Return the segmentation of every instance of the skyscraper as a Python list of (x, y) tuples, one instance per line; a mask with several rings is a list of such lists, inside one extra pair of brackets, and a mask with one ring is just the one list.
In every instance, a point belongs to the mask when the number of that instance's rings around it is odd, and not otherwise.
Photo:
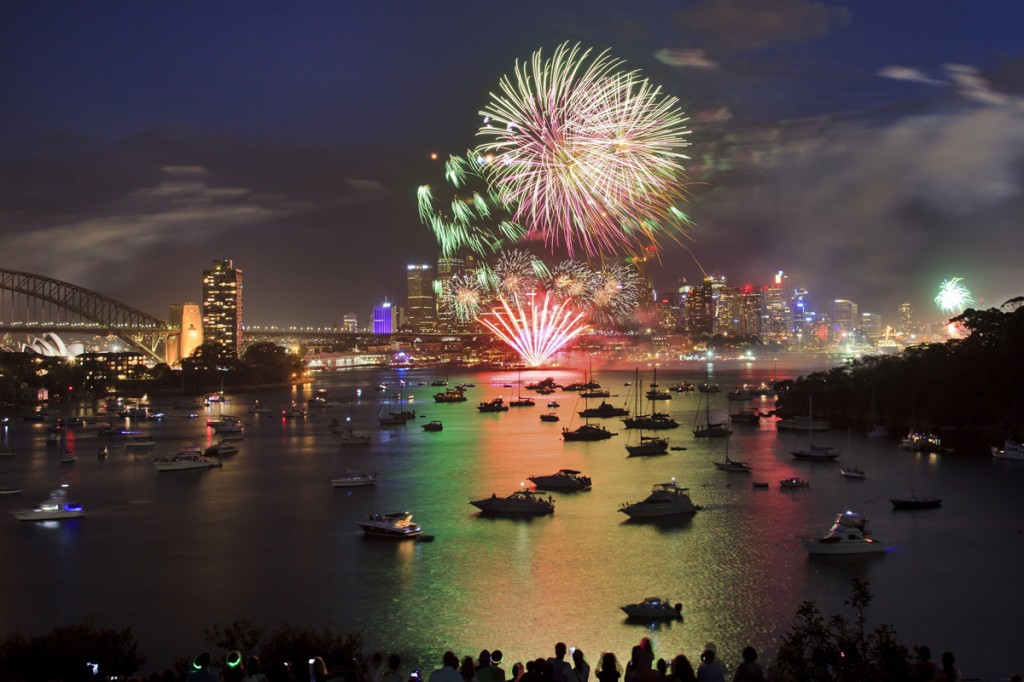
[(344, 314), (342, 325), (342, 331), (350, 333), (354, 333), (358, 331), (358, 319), (356, 313), (349, 312)]
[(432, 283), (432, 267), (428, 265), (407, 265), (407, 288), (406, 325), (412, 332), (425, 333), (436, 331), (437, 327), (436, 311)]
[(838, 327), (838, 331), (848, 333), (857, 328), (860, 322), (860, 317), (857, 304), (851, 301), (843, 299), (836, 299), (833, 304), (833, 324)]
[(373, 313), (372, 330), (374, 334), (390, 334), (394, 332), (393, 323), (393, 315), (392, 304), (386, 300), (380, 306), (373, 307)]
[[(437, 281), (443, 285), (449, 282), (453, 276), (463, 274), (465, 267), (465, 259), (457, 257), (439, 257), (437, 264)], [(444, 309), (438, 304), (436, 312), (439, 330), (448, 333), (461, 331), (464, 326), (450, 309)]]
[(910, 302), (904, 302), (899, 305), (899, 319), (897, 333), (902, 336), (910, 335), (916, 332), (913, 317), (913, 309)]
[(202, 322), (204, 342), (221, 344), (237, 357), (242, 339), (243, 293), (243, 278), (241, 270), (234, 268), (231, 260), (214, 260), (212, 269), (204, 270), (203, 281), (203, 301)]

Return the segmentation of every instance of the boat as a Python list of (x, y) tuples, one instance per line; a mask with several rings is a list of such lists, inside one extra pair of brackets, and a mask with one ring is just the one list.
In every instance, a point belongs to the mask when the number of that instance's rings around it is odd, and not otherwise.
[(197, 446), (186, 446), (169, 458), (153, 458), (153, 465), (159, 472), (214, 468), (222, 467), (222, 463), (217, 458), (205, 456)]
[(911, 430), (907, 435), (898, 442), (901, 449), (920, 452), (942, 452), (941, 438), (933, 433)]
[(579, 393), (580, 397), (587, 399), (594, 398), (606, 398), (612, 396), (608, 390), (600, 389), (592, 389)]
[(577, 491), (591, 490), (592, 481), (590, 477), (584, 475), (579, 471), (568, 469), (561, 469), (554, 474), (541, 476), (531, 476), (527, 478), (539, 489), (552, 490)]
[(628, 444), (625, 446), (629, 456), (643, 456), (667, 454), (669, 443), (667, 439), (659, 437), (643, 436), (641, 431), (639, 442), (634, 444)]
[(695, 390), (693, 384), (685, 381), (684, 381), (674, 386), (669, 387), (669, 390), (678, 393), (691, 392)]
[(731, 401), (747, 401), (760, 396), (745, 384), (741, 386), (737, 386), (734, 390), (727, 393), (727, 399)]
[(702, 393), (720, 393), (720, 386), (717, 384), (713, 384), (705, 383), (698, 386), (698, 391)]
[(394, 512), (385, 514), (372, 514), (365, 520), (356, 522), (366, 535), (394, 538), (413, 538), (422, 534), (422, 529), (412, 521), (412, 514), (408, 512)]
[(478, 410), (483, 413), (491, 413), (508, 411), (509, 407), (505, 405), (503, 399), (499, 397), (487, 402), (481, 402), (478, 406)]
[(630, 412), (624, 408), (616, 407), (603, 400), (598, 407), (592, 408), (587, 408), (577, 413), (582, 417), (608, 418), (624, 416), (628, 416)]
[(895, 510), (911, 510), (935, 508), (941, 507), (942, 502), (941, 498), (936, 497), (911, 495), (913, 496), (898, 498), (891, 498), (890, 501)]
[(371, 436), (354, 432), (349, 424), (348, 424), (339, 431), (335, 433), (340, 433), (340, 443), (341, 447), (346, 447), (365, 446), (371, 444)]
[(758, 408), (754, 407), (745, 407), (736, 412), (730, 413), (729, 417), (731, 422), (745, 424), (756, 425), (760, 424), (761, 414)]
[(700, 508), (693, 504), (688, 494), (688, 489), (679, 487), (674, 480), (670, 482), (655, 484), (650, 494), (643, 500), (632, 503), (624, 503), (618, 511), (633, 519), (648, 519), (693, 514)]
[(370, 474), (361, 472), (346, 471), (344, 474), (332, 477), (331, 482), (333, 487), (358, 487), (374, 485), (377, 477), (377, 473)]
[(484, 513), (494, 514), (523, 515), (534, 516), (550, 514), (554, 512), (554, 503), (552, 499), (533, 491), (523, 489), (515, 492), (505, 497), (499, 497), (495, 494), (488, 498), (470, 501), (470, 504), (478, 508)]
[(438, 403), (454, 403), (467, 401), (464, 391), (459, 388), (450, 389), (443, 392), (435, 393), (433, 397), (434, 401)]
[(0, 484), (0, 495), (10, 495), (22, 493), (22, 489), (13, 485), (9, 484)]
[(552, 400), (547, 403), (547, 407), (550, 408), (556, 408), (560, 407), (560, 405), (558, 401)]
[(434, 420), (426, 423), (421, 426), (425, 431), (432, 432), (438, 432), (443, 430), (443, 422)]
[(547, 422), (556, 422), (560, 421), (559, 414), (551, 412), (553, 413), (548, 413), (540, 415), (540, 420)]
[(776, 429), (784, 431), (824, 431), (829, 430), (830, 426), (829, 422), (821, 420), (813, 420), (807, 416), (798, 416), (790, 418), (776, 420)]
[(536, 404), (534, 399), (529, 397), (520, 397), (510, 401), (509, 404), (510, 407), (532, 407)]
[[(817, 429), (807, 428), (808, 438), (808, 447), (805, 449), (800, 449), (791, 451), (791, 455), (796, 459), (803, 461), (829, 462), (834, 461), (839, 457), (840, 452), (831, 446), (814, 445), (813, 440), (813, 432)], [(809, 414), (806, 421), (813, 423), (812, 411), (813, 409), (812, 398), (809, 397)]]
[(566, 428), (561, 429), (564, 441), (589, 441), (600, 440), (610, 438), (616, 434), (599, 425), (584, 424), (573, 430)]
[(224, 419), (211, 422), (209, 424), (217, 434), (241, 434), (244, 430), (241, 421), (236, 419)]
[(632, 604), (620, 607), (627, 617), (633, 619), (656, 620), (682, 620), (682, 603), (671, 605), (669, 600), (653, 597), (649, 597), (637, 604)]
[(882, 437), (888, 437), (890, 433), (888, 426), (881, 424), (875, 424), (872, 429), (867, 432), (867, 437), (875, 438)]
[(16, 456), (16, 451), (12, 448), (8, 447), (0, 448), (0, 457), (12, 457)]
[(847, 478), (856, 479), (866, 479), (866, 475), (864, 471), (858, 468), (850, 466), (842, 466), (840, 469), (840, 475)]
[(51, 491), (49, 497), (33, 509), (19, 509), (11, 512), (16, 519), (23, 521), (40, 521), (79, 518), (84, 516), (84, 509), (82, 505), (68, 500), (67, 484), (63, 484), (60, 488)]
[(680, 424), (666, 413), (661, 413), (653, 412), (652, 414), (640, 415), (621, 420), (627, 428), (640, 428), (648, 430), (662, 430), (678, 428)]
[(136, 436), (125, 442), (125, 448), (145, 448), (152, 447), (156, 445), (155, 439), (149, 436)]
[(795, 477), (790, 477), (779, 481), (780, 489), (793, 489), (810, 487), (809, 481)]
[(825, 536), (818, 538), (803, 537), (801, 540), (810, 555), (845, 555), (884, 552), (886, 548), (884, 544), (870, 537), (871, 533), (865, 529), (867, 519), (860, 514), (850, 511), (845, 511), (837, 515), (833, 524)]
[(714, 466), (719, 470), (731, 473), (751, 473), (751, 468), (744, 462), (731, 459), (729, 455), (729, 442), (730, 438), (726, 437), (726, 441), (725, 462), (713, 462)]
[(274, 412), (274, 410), (263, 405), (259, 400), (255, 400), (249, 408), (248, 411), (249, 414), (270, 414)]
[(551, 376), (544, 379), (538, 382), (526, 385), (527, 389), (543, 393), (547, 392), (551, 392), (560, 387)]
[(1001, 459), (1018, 460), (1024, 460), (1024, 436), (1014, 436), (1004, 440), (1003, 448), (1000, 449), (994, 446), (990, 449), (993, 457)]
[(216, 457), (229, 455), (239, 453), (239, 448), (231, 442), (225, 441), (218, 441), (218, 442), (210, 446), (203, 451), (203, 455), (209, 457)]
[(650, 401), (671, 400), (673, 395), (667, 391), (661, 390), (657, 382), (656, 375), (657, 370), (655, 368), (653, 375), (652, 382), (650, 383), (649, 390), (645, 393), (645, 397)]
[(710, 407), (710, 399), (703, 399), (705, 404), (705, 419), (703, 425), (698, 425), (697, 420), (700, 414), (699, 405), (695, 415), (693, 433), (695, 437), (700, 438), (727, 437), (732, 433), (725, 422), (711, 422), (709, 409)]
[(78, 458), (77, 456), (69, 451), (67, 454), (60, 459), (60, 463), (64, 464), (68, 464), (76, 462)]

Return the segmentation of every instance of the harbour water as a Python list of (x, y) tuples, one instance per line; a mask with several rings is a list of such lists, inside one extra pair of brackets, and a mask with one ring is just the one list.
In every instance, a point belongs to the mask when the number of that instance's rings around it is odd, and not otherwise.
[[(655, 457), (626, 457), (625, 444), (637, 435), (616, 419), (601, 421), (619, 435), (601, 442), (562, 442), (560, 428), (579, 425), (584, 402), (571, 392), (538, 397), (537, 406), (481, 415), (475, 405), (495, 397), (516, 397), (516, 372), (450, 374), (449, 383), (473, 382), (466, 403), (434, 404), (433, 372), (368, 370), (318, 375), (311, 387), (232, 395), (192, 420), (165, 400), (166, 418), (130, 424), (158, 441), (152, 450), (131, 449), (97, 434), (94, 425), (73, 428), (65, 443), (47, 445), (45, 426), (10, 415), (1, 444), (18, 454), (0, 459), (0, 483), (17, 484), (22, 494), (0, 496), (0, 632), (40, 632), (93, 615), (109, 627), (132, 627), (152, 671), (208, 648), (203, 629), (239, 619), (272, 628), (285, 623), (363, 632), (368, 650), (397, 651), (408, 669), (436, 669), (446, 648), (464, 655), (501, 647), (507, 663), (549, 654), (556, 640), (581, 648), (593, 665), (605, 649), (624, 657), (643, 635), (652, 638), (658, 657), (686, 653), (693, 661), (706, 640), (716, 641), (720, 656), (733, 666), (748, 643), (770, 659), (802, 600), (815, 600), (824, 614), (844, 612), (852, 578), (868, 580), (873, 597), (868, 624), (891, 624), (904, 642), (954, 652), (966, 678), (1001, 679), (1024, 669), (1024, 598), (1020, 589), (1024, 549), (1024, 465), (992, 458), (987, 453), (915, 454), (897, 449), (895, 439), (867, 439), (863, 433), (834, 430), (815, 435), (815, 441), (842, 449), (841, 462), (866, 470), (866, 481), (842, 478), (835, 463), (798, 462), (789, 451), (806, 445), (807, 435), (776, 432), (772, 418), (756, 426), (734, 425), (728, 454), (753, 466), (753, 474), (725, 474), (711, 464), (725, 457), (725, 441), (692, 437), (700, 393), (685, 393), (659, 404), (682, 424), (663, 434), (682, 450)], [(529, 520), (481, 517), (468, 500), (523, 488), (529, 475), (553, 473), (561, 468), (578, 469), (594, 479), (592, 492), (555, 494), (555, 514)], [(218, 439), (204, 421), (221, 411), (243, 417), (246, 437), (220, 470), (159, 473), (149, 464), (152, 455), (170, 455), (187, 441), (206, 446)], [(798, 537), (825, 533), (837, 512), (849, 509), (867, 515), (873, 535), (891, 548), (882, 555), (809, 558)], [(617, 511), (621, 504), (644, 498), (653, 484), (675, 479), (701, 508), (694, 517), (667, 523), (633, 523)], [(87, 518), (50, 524), (17, 522), (8, 512), (37, 503), (62, 482), (87, 509)], [(434, 543), (365, 539), (354, 522), (371, 513), (409, 510)], [(723, 391), (711, 397), (710, 413), (724, 418), (739, 405), (725, 398), (735, 385), (771, 379), (772, 368), (716, 365), (712, 379)], [(618, 607), (655, 595), (683, 604), (683, 621), (657, 626), (627, 623)], [(383, 395), (375, 386), (405, 380), (404, 398), (418, 418), (402, 427), (380, 428), (376, 419)], [(632, 409), (631, 371), (599, 371), (596, 378), (615, 395), (607, 401)], [(310, 410), (307, 419), (286, 419), (278, 411), (305, 404), (318, 388), (335, 400), (361, 393), (351, 404)], [(346, 419), (374, 439), (370, 447), (341, 449), (328, 421)], [(888, 499), (913, 492), (943, 497), (941, 509), (894, 512)], [(376, 487), (333, 489), (329, 478), (349, 468), (378, 472)], [(703, 364), (658, 372), (660, 385), (704, 381)], [(581, 371), (523, 371), (523, 385), (550, 375), (563, 384), (582, 379)], [(548, 398), (559, 401), (560, 423), (540, 422)], [(777, 482), (792, 475), (811, 481), (808, 488), (781, 491)], [(278, 413), (251, 416), (246, 409), (257, 399)], [(420, 427), (428, 420), (442, 420), (443, 431), (431, 434)], [(59, 462), (66, 449), (80, 455), (73, 465)], [(107, 459), (95, 455), (101, 443), (110, 446)], [(752, 489), (754, 480), (770, 482), (769, 489)]]

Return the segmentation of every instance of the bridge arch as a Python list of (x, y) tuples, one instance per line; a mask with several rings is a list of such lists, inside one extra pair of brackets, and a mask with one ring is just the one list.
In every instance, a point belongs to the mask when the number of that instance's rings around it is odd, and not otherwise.
[(165, 345), (168, 334), (178, 331), (170, 328), (167, 322), (101, 294), (71, 283), (30, 273), (12, 270), (0, 269), (0, 291), (6, 291), (45, 303), (72, 314), (95, 325), (98, 331), (119, 337), (129, 345), (139, 349), (158, 362), (166, 361), (158, 351), (161, 345)]

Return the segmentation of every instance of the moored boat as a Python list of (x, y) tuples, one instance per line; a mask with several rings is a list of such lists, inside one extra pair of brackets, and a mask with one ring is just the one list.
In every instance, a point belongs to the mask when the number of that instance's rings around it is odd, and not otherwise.
[(609, 418), (629, 415), (629, 410), (612, 405), (602, 400), (599, 406), (594, 408), (586, 408), (578, 412), (579, 416), (586, 418), (592, 417), (599, 418)]
[(499, 497), (493, 493), (491, 497), (470, 501), (470, 504), (478, 508), (484, 513), (536, 516), (554, 513), (554, 503), (552, 499), (533, 491), (524, 489), (516, 491), (505, 497)]
[(540, 420), (547, 422), (558, 422), (560, 419), (558, 413), (547, 413), (540, 415)]
[(11, 512), (16, 519), (23, 521), (34, 521), (57, 520), (77, 518), (84, 516), (84, 509), (82, 505), (76, 502), (69, 501), (67, 492), (68, 484), (64, 484), (59, 488), (51, 491), (50, 496), (33, 509), (19, 509)]
[(598, 425), (583, 424), (574, 430), (566, 428), (561, 429), (564, 441), (589, 441), (600, 440), (610, 438), (616, 434), (609, 431), (602, 426)]
[(831, 528), (825, 536), (818, 538), (803, 537), (802, 542), (810, 555), (842, 555), (885, 552), (885, 545), (879, 541), (869, 537), (870, 533), (865, 527), (867, 519), (860, 514), (850, 511), (845, 511), (837, 515)]
[(991, 453), (993, 457), (1001, 459), (1018, 460), (1024, 460), (1024, 436), (1016, 436), (1005, 439), (1002, 449), (992, 446)]
[(856, 479), (866, 479), (866, 475), (864, 471), (858, 468), (850, 466), (840, 467), (840, 475), (847, 478)]
[(700, 508), (693, 504), (688, 494), (688, 489), (680, 487), (673, 480), (672, 482), (655, 484), (650, 494), (643, 500), (632, 503), (624, 503), (618, 510), (633, 519), (648, 519), (693, 514)]
[(425, 431), (432, 432), (438, 432), (443, 430), (443, 422), (434, 420), (426, 423), (421, 426)]
[(481, 402), (478, 406), (478, 410), (483, 413), (491, 413), (508, 411), (509, 407), (505, 404), (503, 399), (499, 397), (487, 402)]
[(153, 459), (153, 465), (159, 472), (215, 468), (221, 467), (222, 463), (216, 457), (208, 457), (196, 446), (186, 446), (170, 457), (158, 458)]
[(531, 476), (527, 478), (536, 485), (538, 489), (577, 491), (590, 490), (592, 483), (592, 479), (578, 471), (570, 469), (562, 469), (554, 474), (539, 476)]
[(922, 496), (910, 495), (912, 496), (897, 498), (891, 498), (890, 501), (894, 509), (899, 510), (911, 510), (937, 508), (941, 506), (942, 502), (941, 498), (929, 496)]
[(639, 442), (632, 444), (628, 444), (625, 446), (629, 456), (645, 456), (667, 454), (669, 446), (669, 441), (665, 438), (640, 435)]
[(385, 514), (372, 514), (365, 520), (356, 522), (366, 535), (393, 538), (413, 538), (422, 534), (422, 529), (412, 521), (412, 514), (408, 512), (394, 512)]
[(656, 620), (677, 620), (682, 619), (682, 604), (677, 602), (674, 606), (668, 600), (655, 597), (649, 597), (637, 604), (630, 604), (619, 608), (631, 619)]
[(377, 477), (377, 473), (370, 474), (363, 472), (346, 471), (344, 474), (332, 477), (331, 482), (333, 487), (358, 487), (374, 485)]
[(810, 487), (810, 482), (806, 480), (795, 477), (790, 477), (779, 481), (780, 489), (793, 489)]

